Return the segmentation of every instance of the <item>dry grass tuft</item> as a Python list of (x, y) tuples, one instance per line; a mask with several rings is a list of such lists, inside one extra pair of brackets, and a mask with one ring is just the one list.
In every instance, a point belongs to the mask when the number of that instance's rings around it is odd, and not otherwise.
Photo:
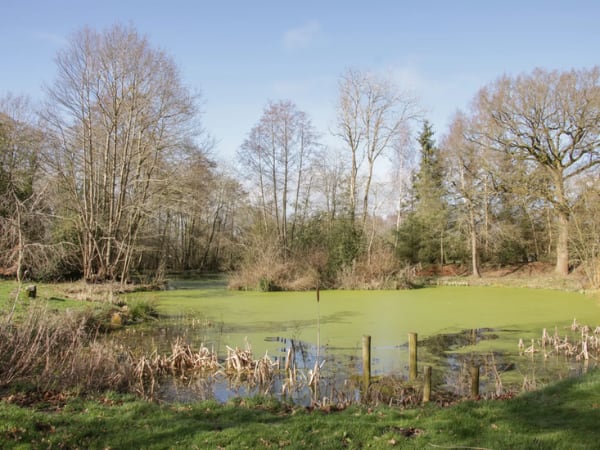
[(351, 266), (345, 267), (338, 276), (339, 289), (368, 289), (372, 290), (379, 289), (408, 289), (412, 287), (415, 276), (415, 272), (412, 268), (402, 267), (392, 251), (388, 249), (381, 248), (369, 256), (367, 255), (354, 262)]
[(99, 344), (96, 338), (100, 335), (100, 322), (93, 311), (87, 310), (74, 312), (68, 311), (59, 315), (50, 313), (44, 306), (33, 305), (20, 322), (0, 321), (0, 388), (15, 382), (29, 386), (39, 391), (57, 391), (73, 389), (82, 390), (116, 389), (121, 390), (126, 384), (127, 368), (120, 363), (119, 349), (109, 344)]

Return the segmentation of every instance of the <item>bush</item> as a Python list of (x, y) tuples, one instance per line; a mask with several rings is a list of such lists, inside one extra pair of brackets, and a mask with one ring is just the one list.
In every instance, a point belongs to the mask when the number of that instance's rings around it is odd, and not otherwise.
[(274, 281), (268, 278), (260, 278), (258, 285), (259, 285), (259, 290), (262, 292), (267, 292), (282, 291), (281, 287), (277, 285)]
[(159, 317), (159, 313), (156, 306), (156, 302), (152, 300), (141, 299), (139, 300), (134, 300), (130, 302), (124, 307), (126, 314), (126, 320), (130, 322), (141, 322), (149, 320), (153, 320)]
[(395, 256), (393, 250), (382, 247), (374, 250), (370, 257), (364, 255), (353, 264), (341, 271), (338, 279), (340, 288), (345, 289), (406, 289), (415, 287), (416, 283), (414, 281), (415, 277), (414, 272), (410, 267), (403, 267)]

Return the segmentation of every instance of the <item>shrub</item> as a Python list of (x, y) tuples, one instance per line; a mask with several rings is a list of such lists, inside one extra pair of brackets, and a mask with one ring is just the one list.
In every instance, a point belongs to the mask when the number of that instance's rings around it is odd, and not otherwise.
[(142, 299), (134, 300), (128, 303), (124, 308), (127, 321), (134, 322), (140, 322), (155, 319), (159, 317), (159, 313), (156, 306), (156, 302), (152, 300)]
[(340, 273), (338, 279), (339, 287), (343, 289), (404, 289), (414, 287), (413, 281), (414, 277), (413, 271), (409, 268), (403, 268), (391, 249), (381, 246), (373, 251), (370, 257), (364, 254), (351, 265), (345, 267)]

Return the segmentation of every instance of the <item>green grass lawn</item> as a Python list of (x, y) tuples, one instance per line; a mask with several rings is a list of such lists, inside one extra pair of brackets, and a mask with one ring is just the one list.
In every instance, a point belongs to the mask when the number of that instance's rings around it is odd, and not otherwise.
[(467, 401), (443, 409), (433, 405), (405, 410), (387, 407), (368, 408), (355, 406), (336, 412), (313, 411), (265, 400), (252, 399), (220, 405), (214, 402), (163, 405), (112, 395), (94, 399), (71, 399), (64, 405), (46, 401), (25, 408), (5, 401), (0, 402), (0, 448), (17, 448), (163, 449), (220, 448), (236, 449), (271, 448), (318, 448), (322, 449), (365, 448), (465, 448), (496, 449), (598, 449), (600, 437), (600, 372), (593, 372), (580, 378), (563, 381), (536, 392), (526, 393), (509, 400)]
[[(34, 283), (37, 287), (37, 295), (36, 299), (28, 298), (25, 288), (30, 283), (23, 283), (17, 300), (16, 311), (18, 313), (26, 310), (30, 305), (35, 304), (46, 305), (49, 310), (62, 311), (70, 308), (77, 309), (82, 309), (88, 307), (98, 307), (98, 304), (94, 302), (83, 302), (74, 298), (66, 294), (66, 291), (71, 284), (67, 283)], [(11, 310), (18, 288), (17, 281), (2, 280), (0, 283), (0, 311)]]

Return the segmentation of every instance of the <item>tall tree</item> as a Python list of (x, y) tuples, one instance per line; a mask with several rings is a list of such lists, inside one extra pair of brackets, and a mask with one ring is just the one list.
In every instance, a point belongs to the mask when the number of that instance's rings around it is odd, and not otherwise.
[(558, 229), (556, 244), (556, 273), (566, 275), (569, 270), (569, 224), (571, 207), (570, 182), (588, 172), (600, 163), (600, 67), (589, 69), (575, 70), (564, 72), (536, 69), (532, 73), (513, 77), (505, 76), (480, 91), (476, 100), (480, 121), (480, 139), (499, 151), (507, 153), (532, 173), (540, 171), (545, 175), (537, 190), (553, 207)]
[[(33, 110), (27, 98), (8, 94), (0, 99), (0, 273), (7, 275), (15, 275), (19, 280), (25, 268), (37, 265), (35, 256), (34, 245), (43, 245), (44, 231), (41, 220), (43, 197), (36, 192), (36, 182), (39, 175), (40, 155), (43, 139), (42, 134), (35, 123)], [(45, 259), (40, 257), (39, 262)]]
[(47, 89), (47, 106), (43, 115), (51, 137), (48, 161), (64, 196), (64, 207), (70, 211), (78, 234), (83, 274), (86, 279), (126, 280), (135, 253), (139, 233), (146, 219), (152, 200), (169, 179), (169, 160), (196, 131), (197, 102), (184, 85), (174, 62), (165, 52), (151, 48), (150, 43), (133, 28), (116, 25), (102, 32), (85, 28), (74, 35), (65, 49), (59, 51), (56, 61), (58, 71), (56, 79)]
[[(362, 209), (360, 227), (364, 229), (369, 209), (369, 197), (376, 163), (380, 157), (390, 151), (407, 130), (407, 123), (416, 118), (419, 114), (416, 101), (412, 96), (399, 90), (391, 80), (372, 73), (350, 69), (343, 74), (339, 82), (339, 94), (335, 135), (339, 137), (345, 145), (349, 154), (350, 163), (349, 188), (349, 215), (352, 222), (356, 219), (360, 193), (362, 192)], [(359, 187), (359, 175), (366, 161), (364, 183)]]
[(140, 238), (144, 240), (144, 245), (148, 250), (144, 262), (145, 268), (151, 269), (156, 273), (162, 271), (156, 269), (187, 270), (198, 270), (205, 269), (202, 265), (202, 256), (205, 246), (205, 236), (209, 212), (212, 207), (210, 199), (215, 181), (214, 164), (208, 157), (205, 148), (190, 142), (179, 159), (170, 163), (173, 170), (171, 180), (156, 197), (152, 206), (153, 213), (147, 230)]
[(571, 237), (571, 242), (575, 250), (576, 257), (581, 261), (581, 267), (591, 287), (596, 289), (600, 287), (600, 222), (597, 217), (600, 217), (600, 175), (597, 173), (590, 173), (587, 177), (582, 178), (576, 187), (576, 194), (571, 213), (573, 218), (573, 227), (574, 231)]
[(316, 195), (318, 204), (317, 208), (325, 211), (329, 224), (342, 215), (347, 206), (347, 198), (344, 194), (347, 189), (347, 172), (345, 163), (339, 152), (328, 152), (323, 152), (322, 157), (315, 160), (315, 187), (314, 192)]
[(485, 190), (485, 149), (469, 140), (469, 122), (465, 115), (458, 113), (451, 124), (449, 133), (443, 141), (444, 157), (447, 169), (447, 181), (459, 219), (466, 224), (468, 240), (467, 246), (470, 250), (472, 275), (480, 278), (480, 251), (479, 244), (480, 238), (481, 218), (486, 207)]
[(269, 102), (260, 119), (250, 132), (237, 154), (246, 177), (258, 190), (255, 194), (259, 203), (264, 230), (268, 231), (270, 222), (274, 224), (279, 243), (285, 254), (294, 240), (297, 227), (305, 216), (312, 186), (312, 173), (313, 159), (319, 146), (318, 137), (309, 117), (290, 101)]
[(415, 210), (416, 218), (421, 226), (421, 259), (430, 262), (438, 261), (442, 266), (444, 262), (444, 242), (447, 223), (447, 207), (445, 197), (444, 174), (439, 148), (435, 145), (433, 129), (429, 122), (425, 121), (418, 137), (418, 141), (420, 149), (420, 158), (419, 169), (415, 175), (414, 189), (416, 200)]
[[(400, 242), (400, 230), (403, 223), (414, 211), (414, 181), (418, 158), (418, 152), (408, 123), (406, 129), (401, 139), (398, 139), (394, 145), (390, 160), (391, 164), (389, 170), (390, 182), (388, 186), (390, 190), (389, 199), (394, 204), (395, 220), (394, 240), (393, 244), (395, 252), (398, 253)], [(413, 261), (413, 253), (410, 251), (409, 260)], [(409, 245), (405, 248), (410, 248), (413, 246)]]
[(0, 195), (16, 195), (21, 199), (32, 193), (34, 181), (40, 164), (40, 152), (43, 139), (40, 131), (34, 122), (34, 112), (26, 97), (8, 94), (0, 99)]

